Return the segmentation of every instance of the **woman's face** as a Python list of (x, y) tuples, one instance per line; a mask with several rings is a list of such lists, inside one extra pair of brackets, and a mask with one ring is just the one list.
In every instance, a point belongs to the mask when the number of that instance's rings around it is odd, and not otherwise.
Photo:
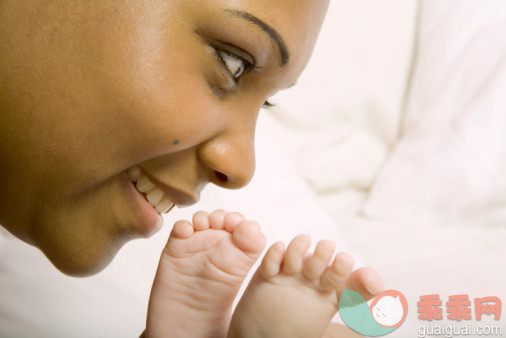
[(183, 206), (195, 203), (202, 188), (210, 182), (226, 188), (238, 188), (247, 184), (254, 172), (254, 130), (259, 109), (268, 97), (294, 84), (308, 61), (328, 5), (328, 0), (219, 0), (61, 1), (4, 1), (0, 7), (0, 160), (0, 223), (18, 237), (40, 248), (59, 269), (68, 274), (91, 274), (103, 268), (127, 240), (137, 237), (147, 237), (159, 228), (159, 216), (136, 189), (126, 172), (135, 166), (176, 205)]

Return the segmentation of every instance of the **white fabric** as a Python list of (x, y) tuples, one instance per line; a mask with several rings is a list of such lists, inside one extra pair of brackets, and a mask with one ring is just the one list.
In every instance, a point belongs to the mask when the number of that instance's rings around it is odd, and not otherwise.
[(295, 87), (276, 95), (272, 100), (277, 106), (272, 109), (275, 120), (271, 129), (285, 149), (299, 172), (316, 192), (321, 203), (331, 210), (333, 214), (354, 213), (358, 210), (386, 157), (390, 148), (397, 139), (402, 104), (408, 79), (415, 33), (417, 0), (388, 0), (382, 1), (358, 0), (352, 1), (332, 0), (321, 33), (311, 60)]
[(430, 0), (423, 2), (416, 64), (405, 116), (401, 139), (381, 172), (364, 208), (367, 215), (375, 217), (410, 221), (427, 222), (442, 220), (459, 220), (506, 224), (506, 2), (499, 0), (478, 1), (468, 0), (439, 1)]

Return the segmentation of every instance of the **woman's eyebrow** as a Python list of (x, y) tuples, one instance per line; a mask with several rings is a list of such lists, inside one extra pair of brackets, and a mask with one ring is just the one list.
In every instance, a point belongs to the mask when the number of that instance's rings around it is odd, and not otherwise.
[(281, 67), (285, 66), (289, 61), (289, 53), (287, 49), (286, 45), (281, 37), (277, 31), (266, 23), (253, 15), (247, 12), (232, 10), (227, 9), (226, 12), (230, 14), (244, 19), (259, 26), (264, 32), (266, 32), (277, 46), (279, 50), (281, 57)]

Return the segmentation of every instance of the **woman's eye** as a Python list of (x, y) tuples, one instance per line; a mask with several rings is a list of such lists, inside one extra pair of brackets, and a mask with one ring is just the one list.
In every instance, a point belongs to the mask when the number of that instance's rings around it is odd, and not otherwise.
[(240, 58), (236, 56), (225, 51), (218, 51), (220, 57), (230, 73), (234, 79), (235, 80), (239, 79), (245, 70), (246, 66), (244, 61)]

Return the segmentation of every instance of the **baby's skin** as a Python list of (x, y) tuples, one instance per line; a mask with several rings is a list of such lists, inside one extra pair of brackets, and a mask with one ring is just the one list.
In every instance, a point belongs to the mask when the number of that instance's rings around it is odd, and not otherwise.
[(291, 241), (286, 250), (282, 242), (278, 242), (269, 248), (259, 268), (254, 275), (234, 313), (229, 332), (229, 337), (277, 337), (291, 337), (318, 338), (322, 337), (331, 320), (338, 310), (338, 296), (344, 288), (354, 266), (352, 257), (344, 253), (338, 253), (334, 259), (335, 243), (328, 240), (318, 241), (314, 254), (306, 255), (311, 243), (309, 235), (299, 235)]
[(162, 254), (152, 288), (148, 310), (148, 319), (145, 333), (146, 337), (225, 337), (229, 327), (233, 302), (246, 276), (265, 248), (265, 238), (256, 222), (247, 220), (239, 213), (228, 213), (222, 210), (217, 210), (209, 214), (200, 210), (193, 216), (192, 223), (185, 221), (176, 222)]
[[(364, 286), (359, 281), (367, 278), (367, 272), (361, 272), (362, 276), (350, 278), (354, 266), (352, 257), (341, 252), (334, 257), (335, 243), (327, 240), (318, 242), (314, 254), (306, 254), (311, 244), (310, 236), (302, 235), (295, 237), (285, 250), (283, 243), (279, 242), (270, 247), (252, 279), (232, 316), (231, 311), (233, 303), (243, 281), (265, 247), (265, 238), (256, 222), (247, 220), (240, 213), (228, 213), (222, 210), (217, 210), (210, 214), (200, 211), (194, 215), (191, 223), (187, 221), (176, 222), (161, 257), (151, 293), (145, 337), (282, 337), (312, 337), (333, 336), (331, 332), (347, 332), (335, 326), (328, 326), (338, 309), (338, 297), (343, 288), (352, 288), (369, 298), (370, 294), (360, 289)], [(370, 285), (381, 287), (371, 281)]]

